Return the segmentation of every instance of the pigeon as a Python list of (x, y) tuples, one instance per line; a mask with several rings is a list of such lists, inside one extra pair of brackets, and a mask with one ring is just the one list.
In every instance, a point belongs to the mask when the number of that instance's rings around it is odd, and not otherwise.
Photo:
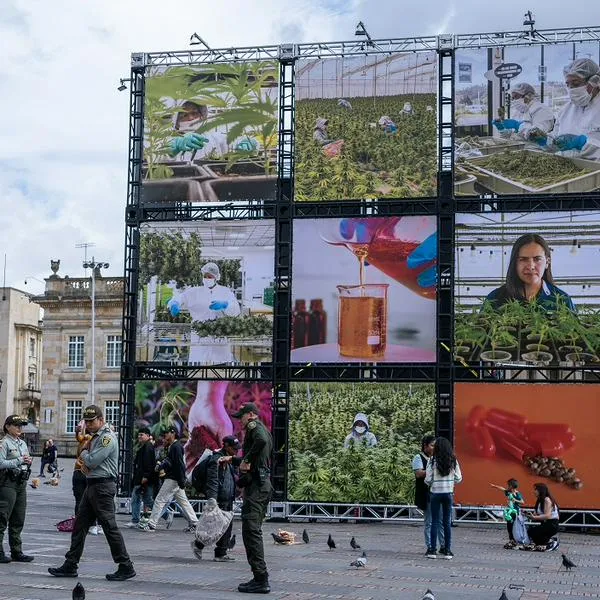
[(308, 544), (310, 541), (310, 539), (306, 529), (304, 529), (302, 535), (302, 539), (305, 544)]
[(85, 590), (81, 582), (78, 582), (76, 586), (74, 588), (72, 592), (72, 600), (85, 600)]
[(336, 548), (336, 545), (331, 535), (330, 533), (327, 541), (327, 545), (328, 545), (330, 550), (332, 550)]
[(231, 550), (235, 547), (236, 541), (236, 534), (234, 534), (230, 539), (228, 545), (228, 549)]
[(429, 588), (426, 592), (422, 599), (423, 600), (435, 600), (435, 597), (433, 593)]
[(354, 536), (353, 536), (350, 541), (350, 544), (353, 550), (360, 549), (361, 547), (356, 541)]
[(363, 551), (362, 555), (354, 561), (350, 563), (350, 566), (355, 566), (358, 570), (358, 568), (365, 567), (367, 563), (367, 557), (365, 552)]
[(577, 566), (564, 554), (562, 554), (562, 564), (566, 569), (568, 571), (572, 568)]
[(272, 536), (275, 544), (286, 544), (287, 542), (287, 540), (283, 537), (275, 533), (271, 533)]
[(505, 592), (505, 590), (503, 590), (501, 595), (499, 599), (500, 600), (509, 600)]

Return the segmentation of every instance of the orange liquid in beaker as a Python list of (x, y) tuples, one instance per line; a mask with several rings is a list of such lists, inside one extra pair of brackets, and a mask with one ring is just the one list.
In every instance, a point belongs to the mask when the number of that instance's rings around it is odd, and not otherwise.
[(387, 314), (386, 298), (365, 296), (363, 297), (341, 297), (338, 328), (338, 342), (341, 355), (356, 358), (371, 358), (383, 356), (386, 350)]

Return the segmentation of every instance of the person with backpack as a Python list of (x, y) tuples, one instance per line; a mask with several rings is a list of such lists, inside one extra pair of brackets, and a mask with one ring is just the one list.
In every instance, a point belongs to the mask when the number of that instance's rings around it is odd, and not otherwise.
[[(221, 510), (226, 511), (232, 511), (235, 497), (235, 468), (231, 463), (225, 462), (219, 463), (220, 458), (226, 456), (236, 456), (242, 446), (236, 436), (225, 436), (222, 441), (222, 448), (216, 451), (210, 456), (201, 461), (196, 467), (192, 476), (193, 485), (198, 492), (203, 492), (208, 500), (214, 499)], [(216, 544), (214, 554), (214, 562), (228, 562), (236, 560), (227, 554), (233, 526), (233, 520)], [(197, 559), (201, 560), (204, 546), (200, 541), (194, 540), (191, 544), (193, 552)]]
[(164, 508), (172, 501), (176, 501), (189, 524), (185, 531), (194, 532), (198, 518), (186, 495), (185, 490), (186, 477), (182, 446), (178, 438), (178, 431), (176, 427), (170, 425), (164, 432), (165, 444), (168, 448), (167, 457), (155, 467), (155, 471), (159, 473), (159, 478), (164, 472), (164, 481), (154, 501), (154, 505), (148, 522), (139, 522), (139, 528), (146, 531), (154, 531)]
[[(430, 545), (426, 554), (427, 558), (436, 559), (436, 553), (435, 547), (439, 529), (443, 524), (445, 544), (440, 551), (441, 558), (452, 559), (454, 555), (451, 551), (451, 523), (455, 484), (462, 482), (462, 475), (459, 463), (449, 440), (444, 437), (438, 437), (435, 441), (432, 458), (428, 461), (426, 469), (425, 484), (429, 486), (430, 492), (430, 507), (432, 518)], [(442, 519), (440, 521), (440, 506)]]
[[(426, 550), (428, 552), (430, 548), (430, 541), (432, 517), (430, 507), (430, 498), (429, 489), (425, 483), (426, 469), (429, 460), (433, 453), (435, 442), (435, 436), (431, 435), (427, 435), (422, 438), (421, 452), (414, 457), (412, 463), (412, 468), (415, 475), (415, 504), (419, 509), (423, 511), (424, 525), (424, 535)], [(444, 529), (440, 527), (438, 531), (438, 539), (440, 548), (444, 548)]]

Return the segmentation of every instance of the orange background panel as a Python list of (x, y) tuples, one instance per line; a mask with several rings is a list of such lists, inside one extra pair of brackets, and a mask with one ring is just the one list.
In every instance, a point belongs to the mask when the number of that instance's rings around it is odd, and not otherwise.
[[(533, 483), (538, 482), (546, 483), (560, 506), (564, 508), (600, 509), (600, 461), (597, 442), (600, 431), (600, 385), (580, 384), (569, 385), (535, 384), (456, 384), (455, 389), (455, 449), (463, 474), (463, 482), (455, 488), (455, 502), (467, 505), (500, 505), (506, 502), (501, 492), (490, 487), (489, 482), (504, 486), (508, 478), (515, 477), (519, 482), (519, 489), (524, 496), (526, 505), (534, 504)], [(531, 423), (553, 423), (568, 424), (576, 437), (574, 445), (561, 456), (567, 468), (574, 468), (584, 486), (579, 490), (532, 473), (523, 465), (513, 459), (498, 455), (494, 458), (485, 458), (478, 455), (465, 429), (466, 419), (471, 409), (478, 404), (487, 409), (498, 408), (521, 414)]]

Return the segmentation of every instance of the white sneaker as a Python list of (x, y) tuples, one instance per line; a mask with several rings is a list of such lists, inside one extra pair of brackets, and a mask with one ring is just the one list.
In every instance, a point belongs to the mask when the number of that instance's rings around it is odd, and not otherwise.
[(138, 528), (139, 524), (139, 522), (135, 522), (131, 521), (124, 525), (124, 527), (129, 528)]
[(96, 535), (97, 536), (99, 532), (98, 531), (98, 526), (94, 526), (96, 525), (89, 527), (88, 533), (92, 535)]

